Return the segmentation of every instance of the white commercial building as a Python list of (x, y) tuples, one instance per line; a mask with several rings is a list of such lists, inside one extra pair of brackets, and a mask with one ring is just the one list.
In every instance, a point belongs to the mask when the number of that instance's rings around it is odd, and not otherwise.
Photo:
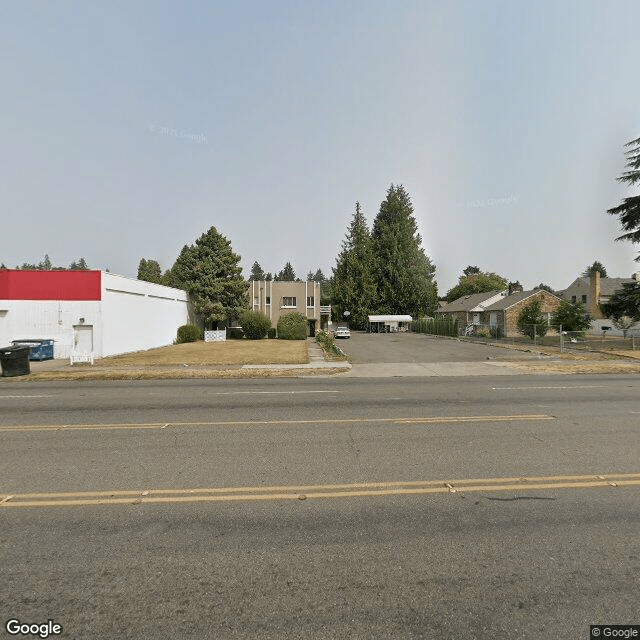
[(100, 271), (42, 271), (0, 270), (0, 347), (10, 345), (12, 340), (29, 339), (54, 339), (54, 358), (69, 358), (72, 353), (91, 354), (94, 358), (142, 350), (172, 344), (175, 339), (178, 327), (191, 321), (189, 301), (185, 291)]

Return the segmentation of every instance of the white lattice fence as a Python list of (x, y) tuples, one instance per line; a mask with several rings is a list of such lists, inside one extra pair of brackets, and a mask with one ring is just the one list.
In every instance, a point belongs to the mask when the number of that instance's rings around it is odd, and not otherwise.
[(226, 328), (221, 330), (208, 330), (204, 332), (204, 338), (205, 342), (213, 342), (226, 341)]

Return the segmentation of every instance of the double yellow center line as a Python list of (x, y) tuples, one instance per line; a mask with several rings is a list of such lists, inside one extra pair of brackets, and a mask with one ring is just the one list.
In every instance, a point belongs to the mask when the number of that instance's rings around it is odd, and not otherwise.
[(488, 478), (456, 480), (440, 480), (397, 482), (369, 482), (342, 484), (291, 485), (273, 486), (199, 488), (187, 489), (149, 489), (48, 493), (0, 494), (0, 508), (149, 504), (172, 504), (206, 502), (228, 503), (233, 502), (317, 499), (393, 496), (412, 495), (511, 492), (522, 498), (522, 492), (558, 490), (563, 489), (616, 488), (640, 486), (640, 473), (613, 473), (600, 475), (582, 475)]
[(554, 420), (553, 416), (542, 414), (519, 414), (515, 415), (453, 416), (371, 418), (367, 417), (294, 420), (215, 421), (183, 422), (117, 423), (17, 425), (0, 425), (0, 432), (49, 431), (108, 430), (133, 430), (137, 429), (148, 430), (161, 430), (171, 427), (192, 427), (196, 428), (217, 427), (259, 427), (288, 425), (292, 426), (358, 424), (436, 424), (480, 422), (529, 421)]

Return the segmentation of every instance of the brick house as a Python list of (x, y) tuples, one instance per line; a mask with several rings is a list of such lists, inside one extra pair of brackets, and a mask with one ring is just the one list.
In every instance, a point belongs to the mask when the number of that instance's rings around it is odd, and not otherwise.
[(504, 297), (490, 305), (486, 306), (480, 315), (480, 324), (501, 328), (505, 337), (520, 335), (517, 326), (518, 317), (524, 308), (536, 300), (541, 301), (541, 311), (551, 323), (551, 315), (558, 308), (562, 301), (560, 297), (543, 290), (519, 291)]
[(457, 320), (459, 328), (462, 329), (470, 324), (481, 324), (481, 315), (485, 308), (490, 305), (507, 296), (507, 290), (500, 291), (496, 290), (487, 292), (467, 295), (461, 297), (449, 303), (442, 304), (437, 310), (437, 317)]
[(257, 281), (251, 280), (249, 284), (247, 295), (251, 309), (263, 313), (270, 318), (272, 327), (276, 327), (279, 319), (282, 315), (297, 311), (308, 318), (308, 335), (313, 336), (319, 327), (320, 317), (320, 283), (309, 281), (302, 282), (294, 281)]

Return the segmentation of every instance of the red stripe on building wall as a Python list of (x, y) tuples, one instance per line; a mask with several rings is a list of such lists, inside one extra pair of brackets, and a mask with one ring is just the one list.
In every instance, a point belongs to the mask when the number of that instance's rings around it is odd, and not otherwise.
[(0, 300), (49, 300), (72, 301), (101, 301), (101, 271), (40, 271), (18, 270), (0, 270)]

